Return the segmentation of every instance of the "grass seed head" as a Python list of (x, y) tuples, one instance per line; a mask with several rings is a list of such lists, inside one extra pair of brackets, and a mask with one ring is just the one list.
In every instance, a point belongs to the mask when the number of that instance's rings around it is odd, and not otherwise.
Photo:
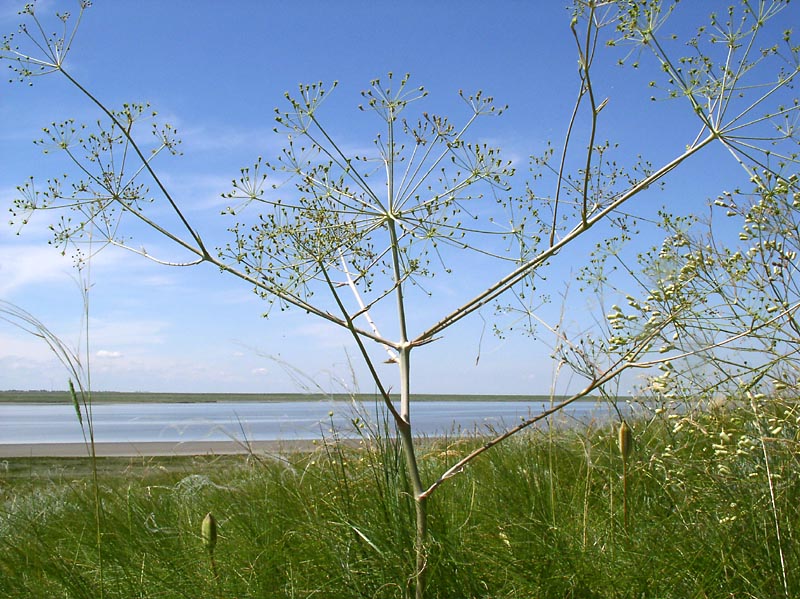
[(633, 448), (633, 438), (631, 429), (623, 419), (618, 431), (618, 442), (620, 453), (626, 460), (629, 456)]
[(69, 391), (78, 420), (81, 427), (83, 426), (83, 421), (80, 403), (71, 377), (68, 381)]
[(201, 535), (204, 546), (210, 553), (214, 551), (217, 539), (217, 522), (213, 515), (209, 512), (204, 519), (201, 526)]

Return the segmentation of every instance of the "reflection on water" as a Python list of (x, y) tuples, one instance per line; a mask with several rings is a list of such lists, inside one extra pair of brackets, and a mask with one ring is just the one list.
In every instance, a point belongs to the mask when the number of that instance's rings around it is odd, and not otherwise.
[[(251, 441), (313, 439), (329, 435), (334, 428), (341, 435), (351, 436), (354, 431), (353, 418), (359, 418), (369, 426), (384, 422), (385, 413), (381, 406), (370, 403), (331, 401), (306, 401), (302, 402), (257, 402), (102, 404), (92, 406), (96, 442), (174, 442), (247, 440)], [(468, 402), (448, 401), (425, 401), (412, 405), (412, 417), (416, 434), (430, 436), (506, 429), (548, 408), (549, 404), (539, 402), (509, 401), (498, 402), (473, 400)], [(0, 404), (0, 444), (28, 443), (81, 443), (83, 436), (73, 406), (61, 404)], [(574, 402), (555, 418), (562, 423), (570, 424), (609, 419), (614, 410), (606, 403)]]

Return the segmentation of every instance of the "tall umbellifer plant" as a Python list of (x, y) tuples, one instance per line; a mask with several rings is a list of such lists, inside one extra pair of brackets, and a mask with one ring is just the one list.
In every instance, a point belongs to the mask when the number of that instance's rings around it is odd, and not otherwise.
[[(751, 127), (760, 133), (753, 146), (785, 138), (781, 131), (762, 137), (762, 112), (777, 111), (778, 92), (792, 83), (798, 68), (781, 68), (772, 77), (774, 91), (761, 94), (723, 123), (714, 119), (737, 98), (753, 95), (748, 79), (756, 67), (768, 70), (778, 51), (760, 42), (762, 32), (785, 4), (781, 2), (746, 2), (740, 15), (743, 23), (722, 62), (692, 37), (696, 54), (685, 63), (663, 48), (660, 35), (672, 8), (659, 2), (576, 0), (571, 26), (578, 60), (575, 105), (561, 148), (534, 160), (535, 178), (523, 185), (499, 150), (471, 139), (475, 122), (503, 113), (485, 93), (461, 93), (463, 116), (455, 120), (416, 109), (427, 93), (404, 76), (372, 80), (358, 108), (381, 124), (371, 152), (350, 153), (325, 124), (323, 104), (335, 85), (301, 85), (277, 114), (277, 131), (286, 134), (286, 149), (274, 160), (259, 159), (234, 180), (226, 227), (233, 237), (223, 248), (214, 251), (170, 192), (155, 163), (162, 153), (178, 153), (178, 142), (170, 125), (155, 125), (148, 105), (131, 103), (114, 110), (71, 74), (65, 63), (77, 30), (68, 14), (58, 15), (64, 30), (50, 37), (31, 4), (22, 11), (32, 25), (4, 38), (0, 56), (25, 83), (37, 75), (55, 74), (80, 91), (99, 113), (94, 129), (69, 121), (47, 127), (45, 145), (63, 150), (78, 174), (69, 183), (54, 177), (42, 190), (30, 181), (20, 187), (14, 210), (19, 221), (40, 210), (65, 209), (72, 214), (54, 224), (55, 241), (62, 246), (80, 242), (90, 221), (94, 236), (164, 264), (206, 264), (248, 284), (269, 303), (299, 309), (349, 331), (400, 436), (416, 510), (414, 587), (417, 598), (424, 595), (427, 549), (427, 502), (439, 486), (492, 446), (615, 379), (623, 370), (644, 365), (643, 359), (663, 330), (678, 318), (655, 320), (621, 341), (610, 338), (607, 356), (563, 336), (557, 345), (561, 358), (587, 377), (583, 390), (482, 445), (433, 480), (423, 480), (415, 452), (411, 359), (463, 319), (490, 305), (513, 306), (532, 321), (536, 318), (534, 280), (556, 255), (586, 236), (606, 237), (609, 225), (625, 238), (627, 220), (638, 196), (706, 147), (745, 136)], [(685, 149), (659, 166), (640, 164), (623, 171), (608, 155), (614, 145), (600, 139), (601, 112), (609, 99), (601, 96), (592, 76), (600, 48), (628, 43), (635, 53), (652, 49), (675, 96), (689, 99), (690, 110), (701, 118), (697, 136), (687, 140)], [(412, 308), (429, 297), (421, 285), (431, 276), (460, 276), (469, 284), (476, 269), (485, 274), (468, 297), (429, 323)], [(192, 259), (181, 262), (151, 255), (123, 235), (128, 221), (172, 242)], [(375, 350), (397, 366), (399, 396), (391, 396)], [(719, 82), (703, 76), (723, 72)], [(90, 3), (83, 0), (76, 22)], [(749, 162), (752, 152), (736, 155)]]

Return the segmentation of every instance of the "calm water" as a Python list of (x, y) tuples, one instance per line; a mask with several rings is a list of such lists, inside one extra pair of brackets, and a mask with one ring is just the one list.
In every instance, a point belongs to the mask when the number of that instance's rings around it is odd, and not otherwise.
[[(333, 428), (345, 436), (354, 431), (352, 420), (356, 415), (371, 422), (380, 421), (381, 415), (373, 403), (359, 403), (324, 401), (300, 402), (135, 403), (99, 404), (92, 408), (96, 442), (169, 442), (251, 440), (287, 440), (320, 438)], [(521, 418), (540, 413), (549, 404), (528, 401), (474, 402), (427, 401), (414, 404), (412, 414), (416, 434), (427, 436), (504, 429), (516, 425)], [(0, 444), (29, 443), (81, 443), (83, 437), (73, 406), (62, 404), (0, 404)], [(608, 419), (612, 411), (606, 403), (576, 402), (557, 418), (568, 423)]]

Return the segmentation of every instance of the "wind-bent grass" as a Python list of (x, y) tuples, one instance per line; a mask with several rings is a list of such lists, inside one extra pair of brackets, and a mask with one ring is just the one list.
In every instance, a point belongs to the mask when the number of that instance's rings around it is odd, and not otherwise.
[[(427, 596), (444, 598), (615, 597), (784, 597), (783, 571), (790, 596), (800, 595), (798, 439), (794, 405), (763, 412), (772, 485), (766, 480), (762, 448), (753, 414), (745, 411), (632, 422), (637, 448), (628, 457), (630, 523), (626, 532), (622, 516), (622, 470), (616, 433), (611, 428), (521, 436), (487, 454), (441, 488), (431, 504)], [(414, 517), (414, 499), (397, 490), (406, 488), (403, 457), (394, 440), (370, 434), (359, 448), (328, 441), (312, 452), (256, 459), (232, 456), (213, 458), (97, 459), (104, 494), (103, 573), (106, 598), (325, 597), (406, 598), (412, 591), (413, 539), (407, 534)], [(10, 460), (8, 471), (0, 470), (3, 507), (0, 516), (0, 597), (57, 597), (94, 599), (100, 584), (94, 528), (94, 498), (88, 461), (51, 460)], [(479, 438), (429, 441), (420, 453), (424, 476), (431, 476), (481, 442)], [(212, 511), (219, 525), (214, 555), (219, 578), (215, 582), (201, 535), (201, 522)], [(783, 560), (778, 543), (775, 521), (780, 525)]]

